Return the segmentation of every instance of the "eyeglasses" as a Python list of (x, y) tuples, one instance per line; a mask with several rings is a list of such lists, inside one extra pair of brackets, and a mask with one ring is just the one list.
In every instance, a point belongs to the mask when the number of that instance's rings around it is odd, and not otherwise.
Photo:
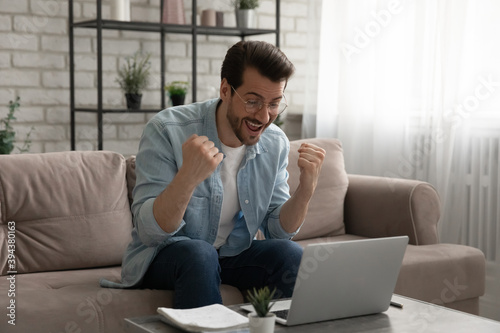
[(283, 99), (277, 102), (266, 103), (260, 100), (256, 99), (250, 99), (245, 101), (236, 91), (232, 84), (231, 87), (236, 94), (241, 100), (245, 104), (245, 108), (246, 112), (252, 114), (256, 113), (261, 110), (265, 104), (269, 110), (270, 114), (274, 116), (282, 113), (288, 107), (285, 96), (286, 95), (282, 95)]

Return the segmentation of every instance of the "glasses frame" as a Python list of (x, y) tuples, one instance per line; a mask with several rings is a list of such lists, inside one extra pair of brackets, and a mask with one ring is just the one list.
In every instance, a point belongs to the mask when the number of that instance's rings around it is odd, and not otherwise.
[(261, 111), (264, 105), (265, 105), (269, 113), (274, 116), (277, 116), (281, 114), (286, 110), (288, 106), (286, 98), (284, 94), (282, 94), (282, 96), (283, 100), (279, 104), (283, 103), (285, 105), (284, 109), (275, 114), (271, 112), (271, 107), (270, 109), (269, 103), (264, 102), (258, 99), (256, 99), (260, 104), (257, 111), (252, 112), (247, 110), (247, 103), (251, 100), (244, 100), (237, 92), (235, 88), (231, 85), (230, 86), (231, 88), (245, 105), (245, 111), (250, 114), (254, 114)]

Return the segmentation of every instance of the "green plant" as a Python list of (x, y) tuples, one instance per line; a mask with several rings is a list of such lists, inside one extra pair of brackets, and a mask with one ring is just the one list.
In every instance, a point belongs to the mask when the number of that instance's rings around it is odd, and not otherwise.
[(253, 287), (253, 291), (248, 290), (247, 298), (254, 308), (256, 313), (259, 317), (266, 317), (269, 311), (274, 304), (274, 301), (271, 305), (271, 300), (275, 293), (276, 288), (271, 292), (267, 286), (258, 290)]
[[(0, 130), (0, 154), (10, 154), (14, 148), (15, 136), (15, 132), (11, 124), (12, 120), (16, 120), (14, 113), (19, 109), (20, 105), (20, 97), (17, 97), (15, 101), (9, 101), (9, 111), (6, 117), (0, 119), (0, 123), (4, 128)], [(27, 134), (24, 142), (23, 147), (17, 147), (21, 153), (29, 151), (31, 144), (30, 136), (33, 129), (33, 126)]]
[(284, 123), (284, 122), (281, 118), (281, 114), (279, 114), (275, 120), (272, 122), (279, 127), (281, 127)]
[(170, 96), (185, 96), (187, 92), (189, 85), (189, 83), (185, 81), (174, 81), (164, 87), (165, 91), (167, 91)]
[(238, 9), (254, 9), (258, 7), (259, 5), (259, 0), (233, 0), (233, 5)]
[(126, 62), (119, 70), (116, 80), (125, 94), (135, 94), (140, 95), (143, 89), (147, 87), (149, 83), (150, 71), (151, 65), (149, 61), (151, 54), (149, 53), (144, 54), (140, 52), (136, 52), (133, 56), (126, 58)]

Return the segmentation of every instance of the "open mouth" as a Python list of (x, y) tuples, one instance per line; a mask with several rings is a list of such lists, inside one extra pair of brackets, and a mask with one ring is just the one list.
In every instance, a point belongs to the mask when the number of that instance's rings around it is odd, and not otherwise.
[(263, 124), (260, 124), (252, 122), (248, 120), (245, 120), (245, 124), (251, 135), (256, 135), (260, 134), (260, 132), (263, 126)]

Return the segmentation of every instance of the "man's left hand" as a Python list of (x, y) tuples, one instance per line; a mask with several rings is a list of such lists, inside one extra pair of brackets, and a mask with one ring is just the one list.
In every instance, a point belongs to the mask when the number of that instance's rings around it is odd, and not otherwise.
[(321, 169), (326, 153), (324, 149), (313, 144), (303, 143), (298, 150), (299, 154), (298, 162), (298, 166), (300, 169), (300, 186), (301, 190), (306, 191), (311, 197), (317, 185), (318, 180)]

